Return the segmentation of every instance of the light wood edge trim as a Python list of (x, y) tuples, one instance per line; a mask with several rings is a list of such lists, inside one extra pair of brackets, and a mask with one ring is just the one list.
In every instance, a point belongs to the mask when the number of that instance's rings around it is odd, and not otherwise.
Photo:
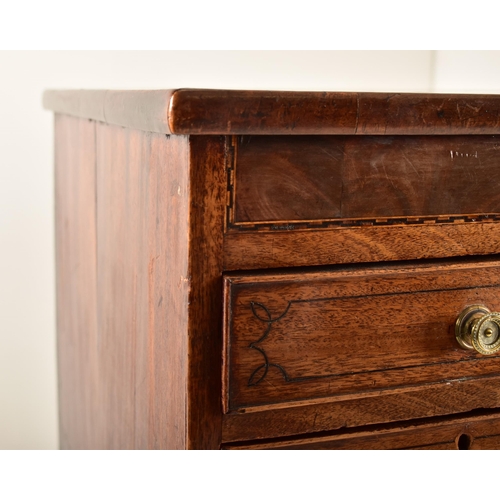
[(146, 90), (142, 91), (122, 90), (46, 90), (43, 94), (43, 108), (62, 114), (99, 121), (109, 124), (150, 132), (165, 134), (171, 134), (172, 130), (170, 126), (171, 120), (169, 115), (172, 109), (175, 91), (169, 90)]

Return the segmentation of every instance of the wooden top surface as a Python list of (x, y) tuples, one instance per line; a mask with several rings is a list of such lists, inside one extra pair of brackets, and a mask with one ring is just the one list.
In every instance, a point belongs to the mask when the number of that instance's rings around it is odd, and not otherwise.
[(173, 90), (120, 91), (116, 90), (47, 90), (43, 96), (44, 107), (58, 113), (87, 118), (111, 124), (148, 131), (169, 134), (229, 135), (234, 134), (264, 135), (268, 134), (289, 135), (293, 134), (376, 135), (426, 135), (497, 134), (500, 129), (500, 95), (485, 95), (317, 92), (298, 92), (179, 89)]

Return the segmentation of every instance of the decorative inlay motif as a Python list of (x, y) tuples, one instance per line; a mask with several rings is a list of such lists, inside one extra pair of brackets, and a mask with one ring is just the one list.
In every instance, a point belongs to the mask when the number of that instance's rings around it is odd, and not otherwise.
[(472, 216), (440, 216), (395, 218), (359, 219), (342, 219), (289, 222), (277, 224), (273, 222), (251, 223), (234, 223), (228, 222), (228, 228), (240, 231), (286, 231), (302, 229), (323, 229), (349, 227), (378, 226), (411, 225), (441, 224), (465, 223), (500, 222), (500, 214), (480, 214)]
[[(267, 355), (263, 348), (256, 346), (265, 340), (271, 330), (272, 324), (283, 318), (288, 312), (292, 303), (290, 301), (287, 307), (281, 315), (273, 319), (270, 312), (267, 307), (260, 303), (256, 302), (251, 302), (250, 305), (253, 315), (259, 320), (268, 324), (264, 333), (257, 341), (252, 342), (249, 346), (249, 348), (256, 350), (264, 356), (264, 363), (256, 368), (251, 375), (248, 382), (248, 386), (253, 386), (259, 384), (266, 376), (270, 367), (278, 368), (282, 373), (286, 382), (291, 380), (283, 367), (275, 363), (270, 363)], [(265, 317), (260, 316), (256, 309), (259, 309), (265, 313)]]

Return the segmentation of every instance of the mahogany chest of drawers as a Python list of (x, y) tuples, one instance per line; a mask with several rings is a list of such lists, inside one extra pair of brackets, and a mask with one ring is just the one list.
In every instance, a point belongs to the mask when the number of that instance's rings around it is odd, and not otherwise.
[(280, 449), (418, 448), (500, 448), (500, 313), (500, 220), (500, 96), (236, 91), (182, 89), (173, 91), (47, 91), (43, 105), (55, 112), (57, 300), (60, 436), (62, 448)]

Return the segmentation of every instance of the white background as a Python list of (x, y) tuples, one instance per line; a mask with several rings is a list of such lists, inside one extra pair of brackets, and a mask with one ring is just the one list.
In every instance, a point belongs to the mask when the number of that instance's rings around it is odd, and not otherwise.
[(53, 122), (51, 113), (42, 109), (41, 101), (43, 90), (49, 88), (94, 88), (139, 89), (188, 87), (201, 88), (305, 90), (440, 92), (500, 93), (500, 52), (484, 51), (423, 51), (234, 51), (230, 52), (172, 51), (96, 51), (0, 52), (0, 386), (0, 449), (56, 449), (58, 445), (57, 392), (55, 346), (54, 236), (53, 215)]

